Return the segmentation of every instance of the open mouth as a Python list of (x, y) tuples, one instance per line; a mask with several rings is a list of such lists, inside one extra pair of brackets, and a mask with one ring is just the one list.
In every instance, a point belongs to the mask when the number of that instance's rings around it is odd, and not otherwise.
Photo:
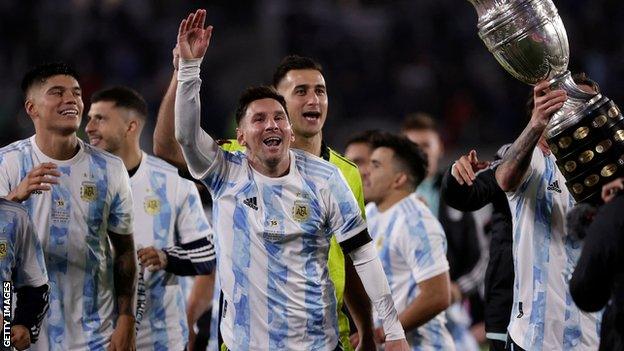
[(101, 140), (101, 137), (89, 137), (89, 143), (93, 146), (97, 145)]
[(278, 137), (269, 137), (265, 139), (264, 138), (263, 143), (266, 145), (270, 147), (278, 146), (282, 143), (282, 139)]
[(74, 118), (78, 117), (78, 110), (73, 108), (69, 108), (67, 109), (61, 110), (59, 113), (63, 116), (65, 117)]
[(309, 121), (316, 121), (320, 119), (321, 115), (321, 113), (316, 111), (307, 111), (309, 112), (305, 112), (302, 114), (305, 119)]

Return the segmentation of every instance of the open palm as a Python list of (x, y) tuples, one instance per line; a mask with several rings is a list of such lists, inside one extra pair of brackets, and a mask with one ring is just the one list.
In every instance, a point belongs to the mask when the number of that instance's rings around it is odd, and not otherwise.
[(209, 45), (213, 27), (212, 26), (204, 27), (206, 16), (206, 10), (199, 9), (194, 13), (189, 14), (189, 16), (181, 22), (179, 29), (177, 40), (180, 52), (180, 57), (187, 60), (201, 58), (204, 56)]

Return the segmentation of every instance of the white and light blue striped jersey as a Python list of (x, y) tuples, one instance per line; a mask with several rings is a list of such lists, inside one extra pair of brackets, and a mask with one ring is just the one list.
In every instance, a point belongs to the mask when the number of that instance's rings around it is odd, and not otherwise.
[[(136, 172), (130, 179), (134, 204), (134, 238), (137, 247), (153, 246), (159, 249), (188, 243), (211, 236), (211, 229), (205, 216), (197, 188), (194, 183), (179, 176), (177, 169), (159, 158), (143, 153), (141, 162)], [(146, 303), (142, 319), (136, 321), (139, 325), (137, 335), (137, 350), (183, 350), (188, 337), (188, 331), (186, 319), (186, 297), (182, 289), (182, 278), (162, 270), (151, 272), (144, 270), (144, 278), (146, 289)]]
[[(378, 253), (388, 280), (397, 312), (401, 313), (412, 303), (420, 293), (418, 284), (450, 270), (446, 255), (447, 243), (445, 234), (439, 222), (424, 203), (418, 199), (416, 194), (412, 193), (385, 211), (380, 213), (374, 203), (369, 203), (366, 207), (366, 215), (368, 223), (369, 231), (376, 245)], [(445, 312), (442, 312), (418, 328), (406, 333), (406, 338), (412, 350), (455, 350), (453, 340), (445, 325)]]
[(47, 284), (48, 280), (42, 249), (32, 223), (25, 208), (19, 204), (0, 198), (0, 278), (3, 282), (8, 281), (13, 283), (13, 288), (16, 289), (26, 286), (37, 287)]
[(598, 348), (600, 321), (599, 314), (582, 312), (574, 303), (569, 292), (569, 281), (576, 263), (581, 253), (582, 241), (566, 233), (566, 214), (574, 206), (574, 201), (565, 184), (565, 179), (558, 169), (553, 154), (546, 156), (536, 147), (533, 151), (531, 163), (517, 191), (507, 193), (513, 220), (513, 254), (515, 271), (514, 292), (514, 301), (509, 328), (510, 337), (521, 347), (528, 350), (594, 350)]
[(217, 274), (225, 299), (221, 323), (221, 332), (225, 343), (231, 350), (270, 350), (287, 349), (310, 350), (333, 350), (338, 342), (336, 301), (333, 284), (329, 281), (327, 262), (330, 238), (334, 232), (338, 242), (347, 245), (360, 238), (357, 234), (365, 232), (366, 226), (356, 200), (339, 170), (333, 165), (317, 157), (299, 150), (289, 150), (290, 166), (288, 175), (277, 178), (266, 177), (249, 166), (246, 154), (240, 152), (230, 153), (219, 149), (211, 166), (202, 177), (213, 197), (213, 224), (217, 239)]
[(44, 253), (50, 288), (50, 306), (37, 343), (30, 350), (105, 350), (113, 330), (115, 300), (113, 274), (113, 254), (108, 235), (108, 231), (123, 235), (132, 234), (132, 200), (127, 172), (121, 160), (115, 156), (90, 146), (78, 139), (79, 150), (75, 156), (68, 160), (55, 160), (44, 155), (38, 147), (34, 136), (0, 148), (0, 196), (6, 195), (17, 186), (32, 168), (44, 162), (56, 163), (61, 176), (51, 190), (33, 193), (28, 200), (23, 202), (32, 219)]

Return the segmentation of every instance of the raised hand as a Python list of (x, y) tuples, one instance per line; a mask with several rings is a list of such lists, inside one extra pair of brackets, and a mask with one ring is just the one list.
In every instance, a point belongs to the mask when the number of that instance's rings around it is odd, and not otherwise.
[(206, 10), (199, 9), (194, 13), (189, 14), (189, 16), (181, 22), (179, 29), (177, 40), (177, 44), (180, 52), (180, 58), (187, 60), (194, 59), (203, 58), (209, 45), (213, 27), (212, 26), (204, 27), (206, 16)]
[(480, 161), (478, 160), (476, 151), (473, 149), (466, 155), (461, 156), (454, 164), (452, 169), (451, 174), (457, 181), (460, 185), (468, 184), (466, 185), (472, 186), (474, 180), (476, 176), (475, 173), (489, 166), (489, 162), (485, 161)]
[(51, 189), (51, 184), (58, 184), (58, 179), (61, 175), (54, 163), (42, 163), (32, 169), (22, 180), (15, 189), (8, 194), (6, 198), (11, 201), (20, 202), (27, 200), (33, 192), (48, 191)]
[(553, 114), (562, 107), (567, 98), (567, 93), (563, 90), (549, 90), (549, 81), (542, 81), (534, 87), (533, 95), (534, 101), (534, 105), (531, 118), (531, 124), (535, 127), (542, 129), (545, 128)]

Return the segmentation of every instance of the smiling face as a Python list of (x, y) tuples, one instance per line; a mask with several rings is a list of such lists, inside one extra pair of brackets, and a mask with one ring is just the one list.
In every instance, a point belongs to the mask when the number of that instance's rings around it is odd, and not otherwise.
[(27, 98), (25, 103), (26, 111), (33, 120), (35, 127), (37, 133), (48, 131), (64, 135), (68, 135), (76, 132), (79, 128), (84, 107), (82, 99), (82, 91), (76, 79), (68, 75), (56, 75), (48, 78), (43, 82), (34, 86), (28, 91)]
[(277, 87), (278, 92), (285, 98), (287, 104), (288, 112), (292, 122), (293, 129), (296, 135), (306, 138), (312, 137), (320, 133), (325, 122), (327, 114), (328, 102), (327, 91), (323, 75), (318, 70), (312, 69), (296, 69), (288, 72), (280, 82)]
[(88, 113), (89, 121), (85, 128), (87, 134), (91, 145), (112, 153), (116, 155), (120, 155), (120, 151), (125, 145), (125, 136), (128, 130), (129, 120), (126, 115), (129, 111), (124, 108), (117, 108), (115, 102), (109, 101), (99, 101), (92, 104)]
[(294, 141), (294, 136), (286, 112), (282, 106), (277, 100), (270, 98), (263, 98), (252, 102), (249, 104), (237, 130), (237, 139), (240, 144), (246, 147), (249, 159), (253, 162), (259, 162), (263, 168), (272, 169), (285, 162), (288, 163), (288, 150), (292, 141)]

